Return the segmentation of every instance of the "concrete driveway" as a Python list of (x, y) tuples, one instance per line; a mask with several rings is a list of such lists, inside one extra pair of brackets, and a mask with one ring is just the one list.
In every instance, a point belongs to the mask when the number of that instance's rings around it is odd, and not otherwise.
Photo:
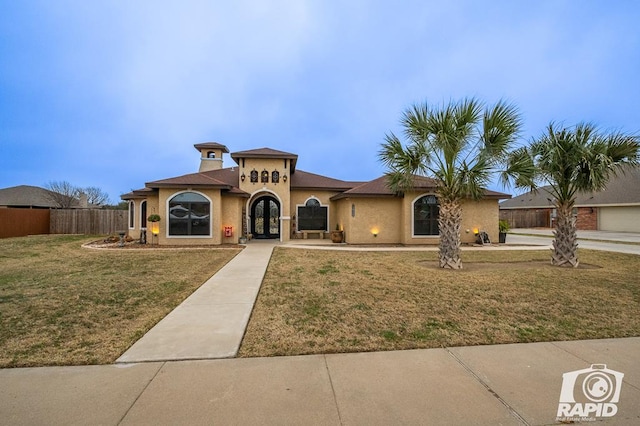
[[(628, 233), (601, 231), (578, 231), (578, 242), (579, 248), (623, 253), (640, 255), (640, 234), (636, 233)], [(535, 245), (552, 247), (553, 230), (549, 229), (532, 229), (518, 228), (513, 230), (507, 236), (507, 245)]]

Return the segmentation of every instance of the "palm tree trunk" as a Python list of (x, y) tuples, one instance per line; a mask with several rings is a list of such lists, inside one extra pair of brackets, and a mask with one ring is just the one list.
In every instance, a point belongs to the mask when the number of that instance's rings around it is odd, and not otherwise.
[(553, 247), (552, 257), (551, 261), (552, 265), (568, 267), (577, 267), (579, 262), (577, 255), (577, 246), (576, 222), (572, 212), (573, 203), (568, 203), (557, 206), (557, 216), (555, 225)]
[(460, 231), (462, 219), (462, 209), (459, 201), (449, 201), (441, 200), (438, 219), (440, 239), (439, 252), (439, 264), (441, 268), (454, 269), (462, 269), (462, 264), (460, 256)]

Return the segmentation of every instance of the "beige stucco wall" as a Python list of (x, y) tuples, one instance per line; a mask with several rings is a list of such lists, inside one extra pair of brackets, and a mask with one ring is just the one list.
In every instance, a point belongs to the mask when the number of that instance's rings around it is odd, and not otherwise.
[(461, 231), (461, 241), (464, 243), (473, 243), (476, 239), (472, 229), (476, 228), (487, 232), (492, 243), (497, 243), (499, 238), (498, 234), (499, 210), (498, 200), (494, 199), (484, 199), (476, 201), (465, 201), (462, 205), (463, 213)]
[[(128, 203), (134, 202), (134, 227), (132, 228), (129, 227), (129, 216), (130, 212), (128, 212), (127, 217), (127, 235), (134, 239), (139, 239), (141, 234), (141, 230), (143, 221), (142, 209), (142, 205), (146, 200), (147, 208), (145, 218), (154, 213), (157, 213), (157, 200), (153, 198), (149, 200), (143, 199), (133, 199), (128, 201)], [(150, 228), (150, 223), (147, 223), (147, 227)], [(146, 235), (151, 236), (150, 231)]]
[[(346, 218), (344, 227), (345, 233), (345, 239), (347, 243), (356, 244), (388, 244), (399, 243), (401, 240), (401, 228), (400, 224), (402, 209), (402, 199), (394, 197), (381, 198), (367, 198), (360, 197), (342, 200), (344, 206), (340, 211), (340, 218)], [(351, 206), (355, 205), (355, 216), (351, 216)], [(375, 231), (378, 236), (373, 236)], [(346, 215), (344, 210), (347, 210)]]
[[(413, 203), (420, 197), (430, 193), (422, 193), (412, 192), (405, 194), (405, 198), (357, 198), (343, 199), (333, 203), (335, 212), (335, 220), (344, 226), (346, 242), (353, 244), (395, 243), (410, 244), (430, 244), (437, 245), (440, 237), (434, 236), (413, 236)], [(461, 232), (461, 243), (474, 243), (476, 238), (472, 231), (474, 227), (487, 231), (492, 241), (498, 242), (498, 218), (499, 212), (497, 200), (467, 201), (462, 204), (463, 214)], [(351, 216), (352, 206), (355, 206), (355, 217)], [(375, 228), (378, 232), (378, 237), (372, 236)]]
[[(237, 244), (239, 239), (242, 235), (242, 213), (246, 199), (246, 198), (235, 196), (223, 196), (221, 198), (222, 202), (221, 237), (223, 244)], [(228, 226), (232, 227), (232, 237), (225, 237), (224, 230), (223, 229)]]
[[(250, 213), (250, 206), (256, 199), (264, 195), (272, 195), (280, 201), (280, 232), (282, 241), (286, 241), (290, 239), (291, 219), (292, 214), (290, 206), (291, 205), (290, 196), (290, 160), (286, 160), (286, 168), (284, 159), (258, 159), (248, 158), (243, 161), (241, 159), (239, 165), (240, 171), (239, 175), (245, 174), (245, 182), (239, 181), (239, 188), (252, 195), (246, 202), (247, 213)], [(269, 173), (269, 182), (265, 183), (260, 182), (260, 173), (266, 169)], [(278, 183), (271, 182), (271, 173), (276, 169), (280, 174), (280, 179)], [(254, 183), (250, 182), (250, 173), (254, 168), (258, 173), (258, 182)], [(287, 176), (286, 183), (283, 177)]]

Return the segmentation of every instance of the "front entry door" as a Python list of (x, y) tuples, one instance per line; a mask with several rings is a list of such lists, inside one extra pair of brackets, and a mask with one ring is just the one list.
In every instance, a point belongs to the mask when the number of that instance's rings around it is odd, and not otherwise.
[(251, 209), (251, 231), (254, 238), (263, 239), (275, 239), (280, 237), (280, 206), (278, 201), (274, 197), (268, 196), (262, 196), (253, 203)]

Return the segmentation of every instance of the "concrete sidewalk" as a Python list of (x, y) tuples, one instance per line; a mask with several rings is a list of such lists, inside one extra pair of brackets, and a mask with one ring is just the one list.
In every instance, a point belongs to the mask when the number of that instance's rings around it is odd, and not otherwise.
[(448, 348), (421, 350), (266, 358), (146, 363), (122, 365), (12, 369), (0, 369), (0, 411), (3, 423), (14, 425), (158, 424), (283, 425), (387, 425), (391, 424), (480, 425), (555, 424), (563, 373), (588, 368), (593, 364), (606, 364), (608, 368), (624, 373), (617, 415), (606, 420), (607, 424), (638, 424), (640, 420), (640, 338)]
[(246, 247), (226, 265), (149, 331), (115, 362), (120, 363), (129, 363), (149, 361), (226, 358), (235, 356), (239, 348), (274, 247), (272, 243), (252, 243)]

